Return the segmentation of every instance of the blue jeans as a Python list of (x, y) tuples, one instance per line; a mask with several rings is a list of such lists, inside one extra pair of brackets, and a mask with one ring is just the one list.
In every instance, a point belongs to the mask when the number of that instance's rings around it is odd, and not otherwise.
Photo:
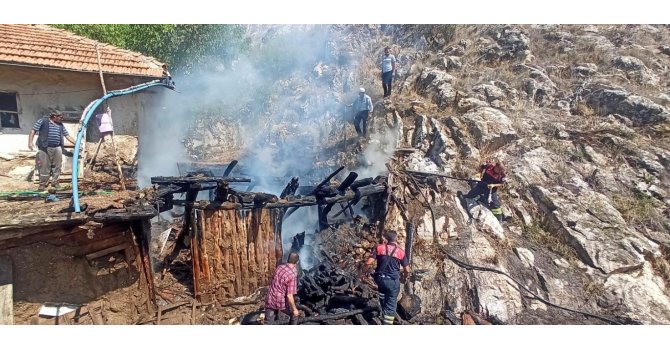
[[(385, 324), (392, 324), (394, 318), (396, 313), (397, 301), (400, 289), (400, 282), (398, 278), (394, 279), (386, 277), (375, 276), (375, 281), (378, 287), (378, 291), (381, 293), (380, 302), (382, 310), (383, 318)], [(389, 319), (391, 323), (387, 323)]]

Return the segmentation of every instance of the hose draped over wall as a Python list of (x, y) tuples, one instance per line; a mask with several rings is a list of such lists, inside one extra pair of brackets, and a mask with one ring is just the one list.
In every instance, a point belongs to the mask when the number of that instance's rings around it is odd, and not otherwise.
[(162, 86), (174, 90), (174, 84), (170, 77), (164, 78), (166, 79), (156, 80), (124, 89), (111, 91), (100, 98), (91, 102), (85, 109), (80, 120), (81, 125), (76, 138), (75, 147), (72, 159), (72, 199), (75, 212), (79, 212), (81, 211), (80, 207), (78, 185), (78, 173), (80, 146), (89, 120), (95, 111), (102, 103), (111, 98), (135, 93), (156, 86)]

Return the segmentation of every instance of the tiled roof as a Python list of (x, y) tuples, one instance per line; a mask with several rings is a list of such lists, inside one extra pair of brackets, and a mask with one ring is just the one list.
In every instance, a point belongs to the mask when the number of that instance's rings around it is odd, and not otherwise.
[(138, 76), (163, 77), (162, 63), (154, 58), (76, 35), (70, 32), (45, 25), (0, 24), (0, 63), (16, 64), (70, 70), (92, 72), (98, 72), (98, 64), (95, 44), (99, 43), (99, 47), (102, 69), (104, 73)]

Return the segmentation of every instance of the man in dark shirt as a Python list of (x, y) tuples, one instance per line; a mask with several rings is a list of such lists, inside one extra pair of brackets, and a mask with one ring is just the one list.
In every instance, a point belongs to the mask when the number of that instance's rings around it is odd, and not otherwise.
[[(383, 236), (385, 240), (384, 243), (376, 245), (366, 263), (365, 272), (376, 262), (377, 264), (374, 275), (374, 280), (381, 295), (380, 302), (382, 308), (383, 324), (388, 325), (392, 325), (396, 314), (397, 299), (400, 289), (400, 279), (405, 280), (410, 272), (408, 260), (404, 250), (397, 245), (397, 233), (394, 231), (386, 231)], [(402, 277), (401, 274), (401, 265), (402, 267)]]
[(58, 181), (62, 164), (62, 148), (64, 145), (64, 138), (74, 144), (75, 140), (70, 136), (62, 123), (63, 115), (60, 111), (55, 110), (51, 112), (49, 117), (40, 118), (34, 125), (29, 135), (29, 149), (34, 150), (33, 141), (35, 134), (39, 132), (37, 141), (38, 151), (36, 158), (36, 162), (39, 173), (39, 184), (38, 191), (44, 191), (49, 181), (50, 173), (52, 178), (51, 184), (56, 188), (59, 188)]

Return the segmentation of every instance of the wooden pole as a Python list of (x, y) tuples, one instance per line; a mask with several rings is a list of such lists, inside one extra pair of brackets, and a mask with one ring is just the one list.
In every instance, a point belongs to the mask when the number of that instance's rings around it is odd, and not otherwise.
[[(118, 172), (119, 172), (119, 177), (121, 189), (125, 191), (126, 189), (126, 183), (125, 178), (123, 174), (114, 139), (114, 134), (113, 130), (110, 134), (110, 137), (114, 154), (114, 157)], [(100, 52), (98, 47), (98, 43), (96, 41), (95, 47), (99, 72), (100, 79), (104, 95), (108, 94), (107, 93), (103, 75)], [(111, 118), (111, 111), (105, 101), (106, 108), (106, 112), (110, 114), (110, 120)], [(113, 129), (113, 121), (112, 123), (112, 131)], [(99, 144), (98, 147), (99, 150)]]

